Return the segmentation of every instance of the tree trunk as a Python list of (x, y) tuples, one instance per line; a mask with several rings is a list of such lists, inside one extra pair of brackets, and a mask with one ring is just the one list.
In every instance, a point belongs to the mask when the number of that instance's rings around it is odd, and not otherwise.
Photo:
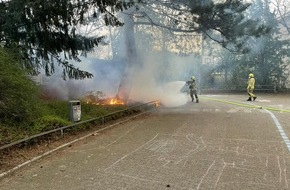
[(126, 102), (129, 100), (130, 93), (132, 86), (133, 77), (134, 71), (135, 71), (138, 64), (137, 65), (138, 58), (137, 60), (137, 55), (135, 39), (134, 30), (134, 22), (133, 18), (131, 14), (124, 14), (124, 20), (125, 26), (124, 24), (125, 40), (125, 57), (126, 55), (125, 62), (125, 69), (122, 77), (120, 82), (117, 94), (117, 98), (122, 100)]

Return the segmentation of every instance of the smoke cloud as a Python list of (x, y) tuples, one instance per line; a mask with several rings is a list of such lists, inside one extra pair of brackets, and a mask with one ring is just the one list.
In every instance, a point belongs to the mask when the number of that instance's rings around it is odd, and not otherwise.
[(61, 76), (61, 69), (57, 70), (55, 74), (51, 76), (43, 76), (42, 86), (46, 89), (47, 96), (51, 96), (50, 98), (65, 100), (76, 99), (80, 99), (87, 93), (93, 91), (100, 91), (104, 93), (109, 97), (112, 97), (116, 95), (117, 91), (120, 81), (123, 69), (123, 64), (119, 63), (121, 62), (102, 60), (98, 59), (92, 56), (88, 56), (87, 58), (82, 57), (81, 59), (82, 61), (78, 63), (73, 63), (82, 70), (90, 72), (95, 76), (91, 79), (75, 80), (74, 79), (68, 80), (63, 80)]
[[(190, 99), (189, 95), (180, 90), (185, 86), (185, 81), (190, 79), (190, 76), (196, 73), (197, 64), (192, 61), (193, 57), (192, 56), (184, 57), (180, 57), (177, 55), (167, 53), (161, 54), (153, 53), (149, 55), (141, 55), (140, 57), (144, 65), (136, 67), (132, 76), (132, 87), (129, 97), (130, 101), (141, 102), (146, 102), (158, 100), (166, 107), (173, 107), (182, 105), (187, 103)], [(116, 96), (124, 69), (124, 64), (120, 61), (109, 61), (97, 59), (93, 57), (89, 57), (87, 58), (82, 58), (82, 63), (76, 63), (79, 67), (79, 68), (93, 73), (94, 77), (92, 79), (76, 80), (70, 80), (64, 81), (61, 77), (60, 71), (50, 77), (44, 77), (43, 84), (52, 91), (54, 96), (59, 99), (65, 100), (82, 98), (87, 92), (94, 91), (101, 91), (111, 98)], [(167, 61), (164, 60), (165, 56)]]
[[(82, 70), (86, 70), (94, 75), (93, 79), (63, 81), (61, 78), (61, 73), (57, 72), (53, 77), (46, 78), (47, 88), (54, 89), (57, 93), (58, 98), (65, 100), (82, 98), (87, 92), (94, 91), (100, 91), (111, 97), (115, 97), (118, 92), (119, 86), (126, 69), (133, 71), (130, 77), (132, 82), (128, 100), (138, 102), (147, 102), (156, 100), (160, 101), (162, 105), (169, 107), (179, 106), (187, 103), (190, 99), (189, 95), (181, 91), (185, 84), (185, 81), (189, 80), (192, 75), (198, 76), (198, 59), (192, 55), (190, 56), (182, 56), (165, 51), (144, 51), (152, 48), (150, 43), (147, 44), (141, 43), (145, 36), (140, 33), (135, 36), (134, 43), (128, 43), (128, 39), (124, 40), (124, 28), (119, 28), (119, 38), (112, 38), (111, 49), (107, 47), (97, 47), (96, 54), (91, 54), (86, 58), (81, 58), (82, 63), (72, 63)], [(135, 44), (136, 52), (134, 62), (129, 64), (133, 68), (126, 68), (126, 62), (130, 56), (129, 54), (128, 44)], [(103, 59), (98, 59), (101, 57), (107, 57), (107, 60)], [(137, 46), (136, 44), (141, 44), (144, 46)], [(130, 37), (134, 37), (134, 32)]]
[(190, 99), (189, 95), (181, 90), (185, 85), (185, 81), (189, 80), (191, 75), (193, 75), (198, 65), (192, 61), (194, 59), (190, 56), (186, 57), (181, 57), (177, 55), (168, 53), (158, 53), (160, 54), (155, 53), (149, 54), (145, 58), (143, 54), (143, 67), (136, 71), (133, 77), (134, 78), (133, 85), (130, 95), (130, 99), (138, 101), (146, 102), (155, 100), (159, 100), (161, 104), (167, 107), (174, 107), (186, 104)]

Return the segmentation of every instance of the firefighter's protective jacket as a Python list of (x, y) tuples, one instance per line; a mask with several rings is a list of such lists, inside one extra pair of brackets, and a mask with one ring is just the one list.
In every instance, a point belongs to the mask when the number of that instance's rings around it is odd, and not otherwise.
[(191, 81), (187, 81), (188, 86), (189, 84), (189, 89), (192, 90), (197, 90), (197, 86), (195, 80), (189, 80)]
[(255, 79), (253, 78), (249, 78), (248, 83), (247, 89), (254, 89), (255, 81)]

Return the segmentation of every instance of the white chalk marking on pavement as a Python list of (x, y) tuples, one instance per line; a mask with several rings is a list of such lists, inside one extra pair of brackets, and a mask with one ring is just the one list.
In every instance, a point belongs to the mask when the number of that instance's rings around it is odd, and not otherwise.
[(159, 135), (157, 133), (157, 135), (147, 142), (141, 146), (134, 150), (128, 154), (124, 155), (123, 157), (119, 159), (110, 166), (103, 170), (106, 171), (111, 168), (124, 159), (130, 155), (136, 152), (151, 142)]
[[(288, 189), (288, 185), (287, 174), (287, 170), (285, 166), (284, 168), (283, 173), (284, 171), (284, 177), (286, 188), (287, 189)], [(284, 165), (286, 165), (285, 156), (284, 156), (283, 157), (283, 161)], [(284, 154), (284, 152), (283, 150), (283, 156)]]
[(131, 120), (131, 119), (148, 112), (150, 111), (146, 111), (146, 112), (141, 113), (124, 120), (121, 121), (105, 127), (95, 131), (94, 132), (79, 138), (64, 144), (54, 149), (48, 151), (27, 161), (18, 165), (17, 166), (2, 173), (0, 173), (0, 179), (16, 171), (21, 168), (34, 162), (40, 159), (57, 151), (77, 142), (87, 138), (98, 132), (100, 132), (115, 126), (125, 122)]
[(280, 163), (279, 156), (277, 156), (278, 168), (279, 168), (280, 178), (279, 179), (281, 180), (279, 180), (281, 184), (282, 180), (282, 171)]
[(269, 100), (255, 100), (258, 102), (272, 102)]
[(138, 177), (137, 176), (133, 176), (121, 173), (114, 173), (115, 175), (119, 175), (125, 177), (137, 180), (142, 181), (148, 182), (152, 183), (152, 182), (156, 183), (160, 183), (161, 182), (149, 179)]
[(235, 113), (239, 111), (238, 109), (231, 109), (226, 112), (230, 113)]
[(115, 140), (109, 144), (106, 145), (106, 147), (110, 146), (115, 143), (119, 140), (125, 136), (129, 133), (137, 127), (135, 126), (137, 126), (145, 122), (143, 121), (140, 122), (136, 124), (130, 129), (128, 131), (121, 135)]
[(287, 147), (289, 152), (290, 152), (290, 141), (283, 128), (278, 120), (274, 114), (270, 111), (266, 109), (263, 110), (265, 111), (270, 114), (270, 115), (274, 122), (279, 132)]
[(223, 166), (219, 174), (215, 183), (214, 189), (216, 189), (220, 180), (221, 177), (226, 167), (226, 164), (222, 158), (223, 162)]
[(264, 173), (264, 176), (263, 178), (266, 182), (267, 178), (267, 173)]
[(197, 187), (197, 190), (201, 187), (200, 186), (202, 183), (204, 179), (207, 175), (209, 172), (211, 168), (215, 163), (215, 159), (211, 165), (210, 165), (205, 174), (202, 178)]

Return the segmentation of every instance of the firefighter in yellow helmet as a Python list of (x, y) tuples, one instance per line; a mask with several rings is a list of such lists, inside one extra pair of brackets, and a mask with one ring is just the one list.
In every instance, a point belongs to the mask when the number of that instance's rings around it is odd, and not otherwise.
[(190, 81), (185, 82), (187, 83), (188, 86), (189, 84), (190, 95), (193, 103), (194, 99), (195, 96), (196, 102), (197, 104), (199, 101), (199, 99), (197, 93), (197, 87), (196, 80), (194, 76), (192, 76)]
[(253, 92), (254, 92), (255, 81), (254, 74), (252, 73), (250, 73), (249, 76), (247, 90), (247, 94), (248, 92), (249, 98), (248, 97), (247, 101), (255, 101), (257, 97), (255, 95)]

